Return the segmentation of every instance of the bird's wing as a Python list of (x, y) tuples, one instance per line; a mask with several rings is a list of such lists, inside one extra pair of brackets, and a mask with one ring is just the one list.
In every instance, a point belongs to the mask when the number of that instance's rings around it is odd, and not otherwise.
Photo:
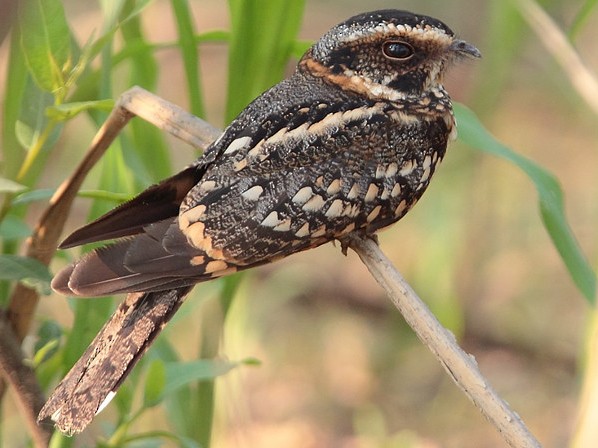
[(119, 206), (92, 222), (80, 228), (67, 237), (59, 246), (63, 249), (94, 242), (133, 235), (143, 232), (143, 226), (177, 216), (181, 202), (185, 196), (200, 179), (203, 171), (195, 165), (193, 165), (158, 184), (150, 187), (131, 200)]
[[(408, 149), (413, 143), (388, 112), (386, 103), (374, 103), (364, 106), (362, 102), (338, 101), (329, 104), (315, 103), (294, 105), (284, 120), (277, 116), (259, 122), (271, 124), (247, 134), (246, 129), (233, 124), (210, 154), (219, 153), (212, 162), (202, 166), (202, 176), (182, 200), (179, 215), (155, 222), (142, 216), (135, 219), (143, 225), (129, 226), (125, 229), (135, 229), (136, 235), (91, 252), (56, 276), (52, 285), (54, 289), (70, 295), (90, 296), (139, 291), (154, 291), (182, 287), (276, 260), (296, 252), (314, 247), (358, 229), (372, 231), (396, 221), (420, 195), (407, 180), (397, 190), (399, 164), (407, 161)], [(153, 203), (143, 199), (157, 196), (149, 191), (130, 202), (141, 216), (153, 208)], [(153, 188), (174, 192), (173, 179), (189, 185), (190, 174), (184, 172)], [(406, 160), (396, 160), (396, 147), (385, 153), (389, 143), (405, 150)], [(422, 176), (424, 164), (420, 163), (407, 175)], [(111, 222), (118, 222), (118, 215), (129, 210), (124, 206), (112, 213)], [(110, 227), (104, 234), (113, 234)], [(180, 196), (170, 193), (178, 201)]]

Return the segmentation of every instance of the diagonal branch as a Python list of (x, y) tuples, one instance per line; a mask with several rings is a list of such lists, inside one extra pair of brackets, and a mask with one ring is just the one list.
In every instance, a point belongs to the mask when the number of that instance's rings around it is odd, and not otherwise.
[(374, 240), (351, 234), (344, 242), (356, 252), (377, 282), (383, 287), (394, 305), (400, 312), (421, 341), (431, 350), (456, 384), (478, 408), (483, 415), (494, 425), (510, 446), (520, 448), (540, 448), (540, 444), (529, 431), (521, 419), (497, 394), (479, 370), (474, 358), (462, 350), (457, 343), (453, 334), (443, 327), (428, 308), (391, 263)]

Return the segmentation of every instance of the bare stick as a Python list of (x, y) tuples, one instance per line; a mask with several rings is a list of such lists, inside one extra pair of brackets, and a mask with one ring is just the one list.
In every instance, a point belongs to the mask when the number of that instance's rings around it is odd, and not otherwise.
[(598, 114), (598, 80), (584, 62), (565, 34), (554, 21), (536, 1), (528, 0), (516, 0), (516, 4), (520, 9), (522, 17), (536, 33), (548, 51), (552, 54), (563, 70), (578, 93), (581, 99), (585, 101), (596, 114)]
[(454, 335), (444, 328), (382, 252), (376, 242), (352, 233), (346, 240), (347, 244), (357, 253), (377, 282), (385, 289), (393, 303), (422, 342), (434, 353), (449, 375), (458, 386), (480, 410), (485, 417), (495, 426), (510, 446), (520, 448), (539, 448), (540, 444), (529, 431), (521, 419), (495, 392), (479, 370), (474, 358), (462, 350), (455, 341)]

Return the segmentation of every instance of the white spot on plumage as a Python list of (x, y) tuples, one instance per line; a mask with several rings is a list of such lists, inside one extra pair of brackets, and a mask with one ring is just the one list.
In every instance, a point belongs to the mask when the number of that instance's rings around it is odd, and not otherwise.
[(305, 237), (309, 235), (310, 231), (309, 223), (305, 223), (296, 233), (295, 231), (295, 236), (299, 237), (300, 238)]
[(341, 189), (341, 183), (340, 179), (334, 179), (329, 185), (326, 191), (328, 195), (332, 196), (338, 193)]
[(278, 216), (278, 212), (274, 211), (273, 211), (260, 223), (262, 226), (269, 227), (274, 227), (280, 224), (282, 222), (281, 221)]
[(375, 220), (378, 216), (381, 210), (381, 205), (377, 205), (368, 215), (366, 219), (368, 223), (370, 223)]
[(241, 160), (235, 162), (233, 166), (233, 170), (237, 172), (240, 171), (246, 167), (248, 162), (246, 157)]
[(398, 164), (395, 162), (393, 162), (388, 165), (385, 175), (388, 178), (395, 176), (398, 171)]
[(257, 201), (264, 190), (262, 186), (257, 185), (250, 188), (241, 194), (241, 196), (248, 200), (253, 201)]
[(354, 183), (351, 188), (347, 195), (347, 198), (350, 199), (354, 199), (358, 197), (359, 193), (359, 187), (358, 183)]
[(235, 139), (231, 142), (224, 152), (224, 154), (231, 154), (243, 148), (248, 145), (251, 141), (252, 140), (250, 136), (246, 136)]
[(431, 166), (432, 160), (430, 155), (427, 155), (424, 159), (423, 163), (422, 165), (424, 169), (428, 168)]
[(182, 230), (187, 228), (191, 224), (196, 222), (200, 220), (201, 216), (205, 213), (206, 209), (206, 205), (198, 205), (187, 210), (179, 216), (179, 226)]
[(393, 188), (390, 194), (391, 194), (391, 197), (395, 198), (400, 195), (401, 191), (401, 185), (398, 183), (396, 183)]
[(286, 218), (286, 219), (282, 221), (272, 229), (275, 231), (281, 231), (279, 232), (286, 231), (290, 231), (291, 227), (291, 220), (290, 218)]
[(367, 191), (365, 196), (364, 199), (365, 202), (370, 202), (374, 200), (378, 196), (379, 188), (378, 186), (374, 184), (370, 184)]
[(313, 190), (310, 186), (306, 186), (297, 191), (297, 193), (291, 198), (292, 202), (296, 204), (301, 205), (307, 202), (313, 195)]
[(314, 238), (317, 238), (325, 235), (326, 233), (326, 225), (321, 225), (320, 227), (313, 232), (311, 236)]
[(326, 210), (325, 216), (329, 218), (335, 218), (341, 216), (342, 212), (343, 212), (344, 206), (343, 201), (339, 199), (335, 199), (331, 204), (327, 211)]
[(429, 178), (430, 174), (430, 167), (426, 167), (423, 172), (421, 179), (420, 177), (420, 182), (422, 183), (426, 182)]
[(417, 166), (417, 161), (415, 160), (409, 160), (404, 163), (401, 168), (399, 172), (400, 176), (406, 176), (412, 173)]
[(205, 273), (212, 273), (224, 270), (228, 268), (228, 264), (225, 261), (221, 260), (215, 260), (208, 263), (207, 262), (205, 269)]
[(302, 209), (305, 211), (318, 211), (322, 208), (325, 203), (324, 199), (319, 195), (315, 195), (312, 197), (303, 205)]
[(358, 204), (348, 204), (344, 209), (342, 213), (343, 216), (346, 216), (352, 218), (356, 217), (360, 212), (360, 208)]
[(407, 208), (407, 204), (406, 200), (402, 200), (396, 208), (395, 211), (395, 216), (401, 216), (405, 212)]
[(352, 232), (355, 228), (355, 223), (349, 223), (345, 228), (340, 231), (341, 234), (346, 234)]
[(202, 193), (206, 193), (211, 191), (215, 189), (216, 185), (216, 182), (212, 180), (208, 180), (201, 183), (199, 187), (199, 192)]

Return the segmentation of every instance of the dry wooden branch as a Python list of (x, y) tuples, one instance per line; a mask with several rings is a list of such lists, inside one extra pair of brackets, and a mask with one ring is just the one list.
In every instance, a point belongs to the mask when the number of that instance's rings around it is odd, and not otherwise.
[(470, 399), (482, 413), (498, 430), (510, 446), (520, 448), (539, 448), (540, 444), (529, 431), (519, 416), (499, 397), (479, 370), (474, 358), (462, 350), (457, 343), (453, 334), (443, 327), (428, 308), (400, 274), (380, 249), (377, 243), (371, 239), (354, 234), (348, 237), (346, 242), (359, 256), (377, 282), (385, 289), (394, 306), (398, 309), (419, 338), (434, 354), (456, 384)]

